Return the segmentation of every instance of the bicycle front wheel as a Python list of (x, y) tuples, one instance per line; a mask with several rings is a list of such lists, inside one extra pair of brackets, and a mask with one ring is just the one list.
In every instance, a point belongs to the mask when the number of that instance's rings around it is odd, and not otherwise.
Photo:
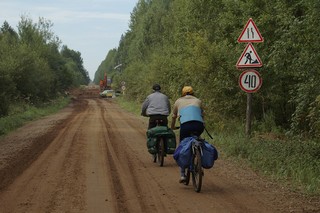
[(192, 178), (194, 189), (196, 192), (200, 192), (201, 190), (202, 183), (203, 171), (201, 159), (201, 154), (200, 149), (198, 146), (195, 150), (194, 156), (192, 162), (193, 171), (192, 172)]
[(160, 166), (162, 167), (164, 163), (165, 149), (164, 151), (165, 147), (164, 144), (164, 140), (161, 136), (159, 139), (158, 146), (158, 152), (157, 154), (159, 167)]

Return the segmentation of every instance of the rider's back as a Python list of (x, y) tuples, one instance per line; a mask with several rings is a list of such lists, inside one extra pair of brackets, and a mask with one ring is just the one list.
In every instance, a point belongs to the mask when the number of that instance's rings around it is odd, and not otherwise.
[(148, 96), (147, 99), (148, 105), (146, 110), (146, 114), (149, 115), (169, 115), (170, 113), (170, 108), (169, 101), (167, 96), (160, 92), (156, 91)]

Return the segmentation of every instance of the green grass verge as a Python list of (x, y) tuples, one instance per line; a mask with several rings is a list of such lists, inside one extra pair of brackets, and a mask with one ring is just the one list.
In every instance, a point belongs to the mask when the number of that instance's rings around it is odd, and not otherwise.
[[(274, 134), (263, 134), (250, 138), (246, 137), (243, 124), (231, 122), (225, 126), (228, 126), (228, 130), (212, 133), (210, 134), (214, 135), (214, 143), (219, 149), (220, 156), (239, 160), (247, 164), (257, 172), (284, 184), (289, 184), (293, 190), (299, 190), (311, 195), (320, 195), (320, 140), (309, 140), (287, 139), (273, 137)], [(122, 108), (139, 116), (140, 112), (141, 103), (137, 103), (128, 101), (123, 98), (117, 98), (117, 102)], [(207, 123), (206, 126), (214, 126), (214, 124)]]
[(282, 139), (259, 137), (248, 138), (242, 134), (231, 133), (221, 133), (217, 135), (215, 142), (218, 146), (223, 147), (223, 151), (225, 156), (243, 160), (249, 164), (254, 170), (266, 176), (284, 183), (289, 183), (293, 190), (299, 190), (311, 195), (320, 195), (320, 145), (319, 141), (310, 140), (286, 139)]
[(134, 102), (126, 100), (124, 96), (120, 96), (112, 100), (116, 100), (115, 101), (119, 106), (127, 111), (131, 112), (138, 116), (140, 116), (141, 110), (141, 105), (140, 107), (139, 103)]
[(14, 130), (20, 127), (24, 124), (29, 121), (31, 121), (50, 114), (54, 113), (63, 108), (68, 104), (70, 103), (70, 99), (66, 97), (59, 97), (59, 98), (52, 100), (49, 102), (36, 106), (30, 104), (22, 103), (17, 103), (11, 106), (10, 107), (10, 112), (8, 116), (2, 117), (0, 119), (0, 136), (5, 135)]

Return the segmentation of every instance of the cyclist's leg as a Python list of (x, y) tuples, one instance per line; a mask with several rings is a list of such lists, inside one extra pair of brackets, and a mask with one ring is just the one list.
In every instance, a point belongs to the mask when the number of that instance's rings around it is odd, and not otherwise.
[[(200, 136), (204, 130), (204, 126), (202, 122), (196, 121), (189, 121), (191, 122), (187, 122), (180, 125), (180, 142), (184, 139), (193, 135), (195, 135)], [(185, 173), (185, 169), (180, 168), (180, 181), (178, 182), (182, 183), (185, 182), (186, 178), (184, 177), (186, 177)]]
[[(187, 137), (185, 125), (181, 124), (180, 127), (180, 134), (179, 143), (185, 138)], [(186, 179), (185, 170), (185, 168), (179, 167), (180, 171), (180, 176), (179, 183), (184, 183)]]
[[(188, 123), (185, 123), (180, 125), (180, 131), (179, 135), (180, 135), (179, 141), (181, 142), (184, 139), (190, 136), (190, 132), (189, 130)], [(178, 167), (180, 168), (180, 176), (179, 183), (184, 183), (186, 180), (186, 175), (185, 168)]]
[[(193, 134), (196, 124), (198, 124), (199, 123), (194, 124), (194, 121), (190, 121), (192, 122), (187, 122), (180, 125), (180, 142), (184, 139), (193, 135)], [(185, 182), (186, 178), (185, 179), (186, 175), (185, 169), (181, 168), (180, 169), (180, 178), (179, 182), (181, 183)], [(201, 121), (200, 123), (202, 124)]]
[(150, 114), (149, 119), (148, 129), (150, 129), (154, 127), (156, 127), (157, 123), (156, 122), (156, 117), (151, 115)]
[(163, 126), (167, 126), (168, 124), (168, 120), (166, 115), (150, 115), (149, 118), (149, 128), (150, 128), (154, 127), (158, 125)]
[(196, 126), (195, 129), (196, 127), (197, 136), (199, 137), (204, 131), (204, 124), (202, 122), (196, 121), (194, 125)]
[(161, 121), (160, 125), (163, 126), (168, 126), (168, 120), (166, 115), (159, 115), (159, 118)]
[(182, 183), (186, 181), (186, 179), (185, 168), (179, 167), (180, 169), (180, 178), (179, 182)]
[(202, 122), (198, 121), (190, 121), (181, 125), (180, 132), (181, 135), (182, 133), (182, 138), (190, 137), (190, 136), (194, 135), (199, 136), (203, 133), (204, 129), (204, 124)]
[(180, 125), (180, 142), (184, 139), (191, 136), (191, 132), (189, 126), (189, 122), (185, 123), (184, 123)]

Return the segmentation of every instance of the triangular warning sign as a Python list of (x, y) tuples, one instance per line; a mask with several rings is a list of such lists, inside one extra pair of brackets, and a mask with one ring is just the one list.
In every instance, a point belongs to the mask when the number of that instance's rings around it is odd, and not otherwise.
[(248, 43), (248, 44), (243, 52), (236, 65), (236, 67), (240, 68), (253, 67), (262, 67), (262, 63), (260, 58), (251, 43)]
[(263, 38), (260, 33), (257, 27), (251, 17), (246, 24), (243, 30), (238, 39), (238, 42), (263, 42)]

